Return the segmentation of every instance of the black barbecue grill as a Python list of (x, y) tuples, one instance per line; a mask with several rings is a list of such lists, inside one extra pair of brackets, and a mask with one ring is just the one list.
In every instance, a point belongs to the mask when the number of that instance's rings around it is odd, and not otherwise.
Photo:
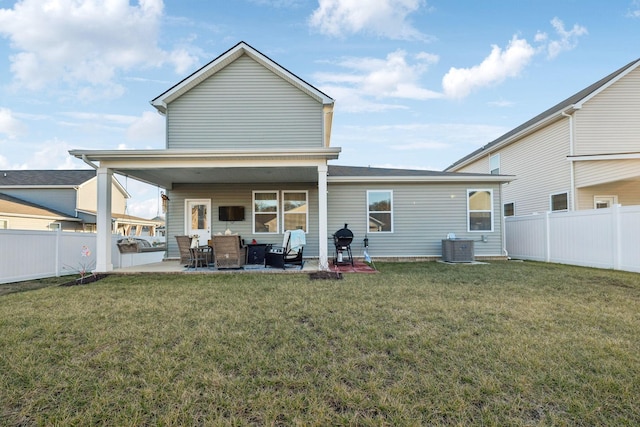
[(349, 264), (354, 265), (351, 248), (350, 245), (353, 240), (354, 236), (352, 232), (347, 227), (348, 224), (345, 224), (344, 227), (333, 234), (334, 243), (335, 247), (335, 252), (334, 265), (344, 265)]

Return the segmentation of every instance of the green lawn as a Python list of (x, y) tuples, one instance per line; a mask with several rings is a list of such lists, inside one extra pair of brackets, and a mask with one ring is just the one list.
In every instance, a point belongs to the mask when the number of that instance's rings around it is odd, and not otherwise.
[(380, 274), (346, 274), (344, 280), (310, 280), (307, 275), (211, 274), (111, 276), (93, 284), (69, 287), (56, 286), (0, 296), (0, 424), (5, 425), (421, 425), (640, 425), (640, 278), (639, 274), (528, 262), (494, 262), (487, 265), (449, 265), (438, 263), (378, 264)]

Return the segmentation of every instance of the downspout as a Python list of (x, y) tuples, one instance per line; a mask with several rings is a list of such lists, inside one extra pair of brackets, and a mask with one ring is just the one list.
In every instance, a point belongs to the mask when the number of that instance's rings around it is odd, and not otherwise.
[(98, 166), (94, 163), (89, 160), (85, 154), (82, 155), (82, 160), (87, 164), (93, 168), (93, 169), (98, 170), (99, 166)]
[(500, 186), (500, 203), (499, 201), (500, 206), (501, 214), (500, 212), (501, 221), (502, 233), (501, 231), (502, 239), (502, 249), (505, 256), (507, 260), (510, 260), (509, 254), (506, 245), (506, 217), (504, 216), (503, 193), (503, 185), (509, 185), (509, 183), (501, 183)]
[[(569, 119), (569, 156), (573, 157), (574, 153), (574, 127), (573, 116), (572, 114), (568, 114), (564, 111), (562, 111), (561, 114)], [(570, 160), (570, 172), (571, 210), (575, 212), (576, 206), (575, 183), (575, 179), (574, 162)], [(576, 108), (574, 105), (572, 108)]]

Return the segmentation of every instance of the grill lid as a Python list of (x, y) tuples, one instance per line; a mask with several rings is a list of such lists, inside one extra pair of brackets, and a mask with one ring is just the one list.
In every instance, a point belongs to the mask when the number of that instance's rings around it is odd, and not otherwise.
[(347, 228), (348, 224), (345, 224), (343, 228), (334, 233), (333, 238), (334, 236), (334, 241), (336, 246), (349, 246), (352, 241), (354, 236), (352, 232)]

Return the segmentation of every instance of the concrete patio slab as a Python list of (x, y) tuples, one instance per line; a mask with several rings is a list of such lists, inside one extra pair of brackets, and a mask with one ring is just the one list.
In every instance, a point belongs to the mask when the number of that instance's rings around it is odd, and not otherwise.
[(252, 274), (276, 273), (274, 274), (308, 273), (318, 271), (318, 260), (305, 260), (302, 270), (297, 265), (286, 269), (272, 268), (265, 268), (260, 265), (247, 265), (241, 269), (219, 269), (211, 267), (187, 268), (178, 260), (166, 260), (161, 262), (146, 264), (114, 269), (112, 273), (117, 274), (157, 273), (179, 273), (192, 274), (196, 273), (209, 274)]

